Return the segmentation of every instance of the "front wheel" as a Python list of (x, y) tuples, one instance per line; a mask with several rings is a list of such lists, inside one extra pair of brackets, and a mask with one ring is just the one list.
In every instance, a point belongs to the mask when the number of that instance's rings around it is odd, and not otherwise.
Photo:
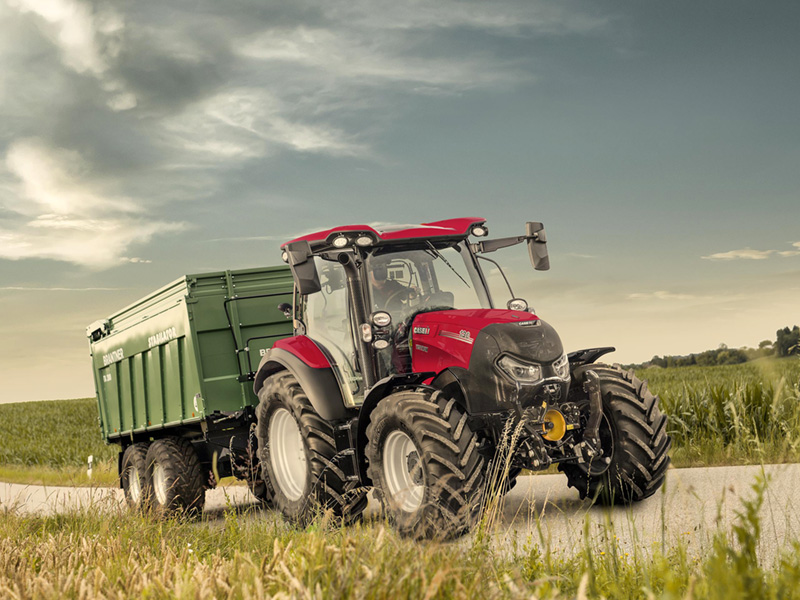
[(478, 519), (483, 497), (485, 461), (477, 449), (477, 437), (467, 423), (467, 415), (461, 412), (454, 399), (449, 399), (440, 393), (425, 391), (398, 391), (383, 399), (371, 414), (367, 432), (368, 443), (365, 451), (368, 462), (368, 474), (374, 484), (376, 495), (385, 511), (400, 533), (419, 539), (426, 538), (450, 539), (466, 533)]
[(659, 409), (658, 398), (649, 391), (646, 383), (638, 379), (632, 372), (602, 364), (594, 364), (577, 368), (572, 377), (576, 384), (570, 394), (570, 399), (582, 406), (588, 406), (588, 398), (578, 382), (582, 382), (586, 371), (590, 370), (596, 373), (600, 379), (603, 413), (599, 430), (600, 443), (603, 453), (601, 457), (584, 463), (560, 463), (559, 468), (567, 477), (569, 486), (576, 488), (582, 498), (590, 497), (604, 504), (627, 504), (644, 499), (654, 494), (663, 483), (670, 463), (668, 452), (672, 441), (666, 432), (667, 418)]

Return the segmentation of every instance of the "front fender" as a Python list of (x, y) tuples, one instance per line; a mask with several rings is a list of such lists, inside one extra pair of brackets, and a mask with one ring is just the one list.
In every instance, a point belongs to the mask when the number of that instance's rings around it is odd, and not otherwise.
[(594, 363), (596, 360), (604, 355), (615, 351), (616, 347), (598, 347), (575, 351), (568, 354), (568, 357), (571, 369), (584, 365)]

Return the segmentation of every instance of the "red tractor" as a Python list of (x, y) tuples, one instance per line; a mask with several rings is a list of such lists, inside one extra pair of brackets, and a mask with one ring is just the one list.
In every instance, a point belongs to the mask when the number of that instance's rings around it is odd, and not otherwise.
[(657, 398), (631, 373), (594, 361), (615, 348), (591, 348), (567, 354), (556, 331), (531, 311), (525, 299), (513, 298), (504, 309), (494, 307), (482, 262), (498, 265), (483, 255), (525, 241), (535, 270), (550, 269), (543, 224), (528, 222), (525, 235), (489, 240), (484, 218), (462, 218), (423, 224), (375, 228), (364, 225), (342, 226), (299, 238), (282, 245), (283, 260), (290, 265), (295, 283), (294, 303), (278, 307), (293, 320), (295, 336), (279, 340), (265, 355), (256, 373), (258, 457), (271, 500), (290, 520), (303, 523), (321, 509), (330, 509), (347, 523), (364, 511), (370, 486), (400, 532), (417, 537), (453, 537), (466, 532), (479, 516), (489, 477), (500, 461), (507, 461), (500, 490), (509, 490), (522, 469), (541, 470), (555, 463), (581, 495), (606, 503), (628, 503), (650, 497), (663, 483), (669, 463), (670, 440)]

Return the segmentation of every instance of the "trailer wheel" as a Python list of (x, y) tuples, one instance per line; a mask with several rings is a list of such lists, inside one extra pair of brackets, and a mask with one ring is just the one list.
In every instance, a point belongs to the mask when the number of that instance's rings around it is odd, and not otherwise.
[(418, 539), (428, 538), (449, 539), (466, 533), (478, 520), (484, 494), (485, 461), (478, 451), (477, 435), (468, 427), (466, 414), (462, 413), (454, 400), (437, 391), (432, 394), (427, 391), (399, 391), (384, 398), (371, 413), (367, 433), (366, 457), (368, 462), (367, 472), (375, 487), (375, 493), (385, 511), (400, 533)]
[(132, 510), (143, 511), (149, 507), (150, 489), (146, 484), (146, 456), (150, 443), (139, 442), (131, 445), (126, 448), (123, 454), (120, 477), (122, 486), (127, 504)]
[(146, 457), (147, 486), (151, 492), (151, 504), (157, 514), (166, 515), (183, 512), (193, 515), (201, 514), (205, 503), (204, 471), (193, 445), (185, 438), (169, 437), (154, 441), (149, 447)]
[[(667, 418), (659, 409), (658, 398), (649, 391), (646, 383), (636, 377), (632, 372), (602, 364), (594, 364), (576, 369), (572, 381), (581, 382), (585, 371), (592, 370), (600, 377), (603, 411), (599, 432), (603, 454), (601, 458), (581, 463), (561, 463), (558, 468), (566, 474), (569, 486), (576, 488), (581, 497), (595, 499), (604, 505), (625, 504), (642, 500), (654, 494), (664, 481), (670, 462), (668, 454), (672, 439), (666, 433)], [(589, 403), (582, 386), (576, 384), (570, 394), (570, 399), (580, 405)]]
[(264, 480), (269, 481), (273, 492), (272, 502), (290, 521), (303, 525), (307, 524), (320, 512), (329, 510), (345, 523), (350, 523), (360, 517), (367, 504), (367, 490), (356, 488), (354, 482), (348, 482), (344, 473), (335, 461), (336, 453), (332, 427), (317, 414), (295, 377), (286, 370), (268, 377), (260, 391), (257, 419), (258, 454)]

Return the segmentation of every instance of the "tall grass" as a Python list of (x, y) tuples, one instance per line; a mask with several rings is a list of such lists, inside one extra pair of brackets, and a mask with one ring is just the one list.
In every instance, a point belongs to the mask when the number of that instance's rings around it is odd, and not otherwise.
[(800, 461), (800, 360), (793, 359), (763, 359), (744, 364), (712, 367), (650, 368), (637, 372), (638, 377), (648, 380), (650, 389), (660, 396), (662, 409), (669, 417), (669, 432), (673, 439), (672, 461), (677, 466)]
[(777, 568), (763, 565), (754, 551), (760, 536), (759, 510), (766, 483), (757, 481), (755, 498), (742, 502), (741, 515), (731, 531), (720, 529), (707, 556), (693, 557), (685, 540), (665, 548), (644, 546), (627, 554), (617, 541), (609, 524), (600, 536), (589, 534), (588, 520), (577, 550), (568, 554), (551, 549), (545, 532), (522, 548), (503, 548), (489, 542), (492, 532), (456, 543), (415, 542), (400, 538), (380, 520), (341, 529), (327, 528), (323, 518), (302, 531), (286, 526), (270, 512), (238, 512), (231, 508), (196, 523), (180, 520), (155, 521), (114, 507), (95, 507), (54, 517), (25, 516), (11, 509), (0, 513), (0, 597), (5, 598), (321, 598), (587, 598), (632, 599), (644, 598), (800, 598), (800, 545), (795, 544), (781, 556)]

